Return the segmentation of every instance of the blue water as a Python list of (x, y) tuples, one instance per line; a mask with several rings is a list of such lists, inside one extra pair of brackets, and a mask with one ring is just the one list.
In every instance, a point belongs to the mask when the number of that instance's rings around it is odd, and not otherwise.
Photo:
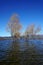
[[(11, 40), (4, 40), (2, 41), (1, 39), (0, 44), (0, 61), (3, 60), (7, 59), (6, 58), (8, 53), (6, 52), (10, 50), (11, 50), (12, 42)], [(43, 55), (43, 40), (28, 40), (30, 48), (33, 43), (35, 47), (36, 48), (36, 52), (41, 55)], [(21, 50), (24, 50), (25, 48), (24, 44), (25, 40), (21, 39), (23, 40), (20, 40), (20, 44)], [(42, 60), (43, 58), (43, 57), (41, 58)]]

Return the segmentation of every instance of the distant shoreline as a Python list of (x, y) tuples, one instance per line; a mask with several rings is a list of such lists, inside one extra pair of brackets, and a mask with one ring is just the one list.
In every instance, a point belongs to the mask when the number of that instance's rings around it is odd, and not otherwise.
[[(30, 38), (28, 35), (27, 39), (32, 40), (43, 40), (43, 35), (32, 35)], [(8, 39), (9, 40), (13, 38), (11, 37), (0, 37), (0, 40), (4, 40)], [(20, 39), (24, 38), (25, 39), (27, 38), (24, 36), (20, 36)], [(15, 38), (15, 37), (14, 36), (14, 38)]]

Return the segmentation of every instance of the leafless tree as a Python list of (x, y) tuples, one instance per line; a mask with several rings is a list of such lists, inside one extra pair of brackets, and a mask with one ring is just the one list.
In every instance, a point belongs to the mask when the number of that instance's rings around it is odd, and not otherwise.
[(27, 27), (25, 33), (26, 35), (33, 34), (34, 28), (34, 24), (31, 24), (31, 25)]
[(14, 35), (19, 36), (21, 28), (22, 28), (22, 25), (20, 23), (19, 16), (16, 14), (15, 14), (11, 16), (10, 20), (7, 25), (7, 29), (10, 33), (11, 31), (11, 36), (16, 36)]
[(41, 27), (39, 25), (36, 29), (35, 26), (36, 25), (32, 24), (26, 28), (25, 34), (26, 36), (29, 35), (35, 35), (41, 31)]
[(39, 25), (34, 32), (34, 34), (36, 34), (40, 32), (41, 31), (41, 27)]

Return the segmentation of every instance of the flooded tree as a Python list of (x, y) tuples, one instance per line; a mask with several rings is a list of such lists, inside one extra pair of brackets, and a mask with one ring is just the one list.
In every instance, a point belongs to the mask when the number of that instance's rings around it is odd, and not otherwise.
[(30, 35), (35, 35), (41, 31), (41, 27), (39, 26), (36, 28), (34, 24), (29, 25), (31, 26), (28, 25), (25, 32), (25, 36), (30, 36), (28, 35), (32, 36)]
[(21, 36), (20, 35), (20, 31), (22, 27), (22, 25), (20, 23), (19, 16), (16, 14), (15, 14), (11, 16), (10, 20), (7, 25), (7, 31), (9, 31), (10, 32), (12, 37), (16, 36), (17, 37)]
[(41, 31), (41, 27), (39, 25), (34, 32), (34, 34), (36, 34), (40, 32)]

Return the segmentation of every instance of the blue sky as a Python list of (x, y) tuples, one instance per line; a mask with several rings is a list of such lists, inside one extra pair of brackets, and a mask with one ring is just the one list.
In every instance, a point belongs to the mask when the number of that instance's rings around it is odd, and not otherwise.
[(41, 34), (43, 34), (43, 0), (0, 0), (0, 36), (10, 36), (10, 33), (6, 31), (6, 26), (12, 14), (15, 13), (19, 14), (20, 18), (20, 22), (23, 26), (22, 32), (24, 32), (28, 24), (29, 25), (33, 23), (37, 26), (36, 27), (39, 25), (40, 25), (42, 29), (40, 33)]

